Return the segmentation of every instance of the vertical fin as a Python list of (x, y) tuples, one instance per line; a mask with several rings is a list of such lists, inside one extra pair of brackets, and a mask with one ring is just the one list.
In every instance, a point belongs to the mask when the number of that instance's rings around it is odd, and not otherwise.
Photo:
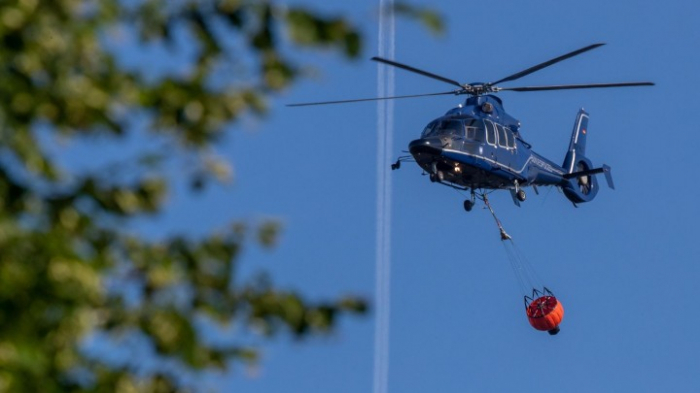
[(568, 150), (564, 161), (563, 168), (569, 173), (575, 172), (574, 164), (577, 160), (577, 158), (581, 158), (585, 156), (587, 134), (588, 128), (588, 121), (589, 115), (582, 107), (578, 113), (575, 121)]

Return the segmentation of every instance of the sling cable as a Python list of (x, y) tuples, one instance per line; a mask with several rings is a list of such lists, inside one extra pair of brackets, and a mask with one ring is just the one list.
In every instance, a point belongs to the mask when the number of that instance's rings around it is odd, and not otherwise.
[(564, 311), (561, 303), (548, 288), (543, 285), (534, 269), (517, 246), (510, 235), (506, 231), (489, 203), (486, 193), (479, 193), (478, 197), (482, 200), (491, 213), (500, 232), (500, 237), (512, 268), (518, 281), (524, 300), (526, 315), (531, 326), (540, 331), (546, 331), (551, 335), (556, 335), (560, 330), (559, 325), (563, 319)]

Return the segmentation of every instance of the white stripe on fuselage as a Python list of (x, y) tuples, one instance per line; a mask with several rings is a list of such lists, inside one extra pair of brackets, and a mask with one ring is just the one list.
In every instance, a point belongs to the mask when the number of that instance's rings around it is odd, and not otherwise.
[(585, 114), (582, 114), (582, 116), (580, 116), (577, 126), (577, 129), (574, 140), (574, 144), (576, 144), (578, 141), (579, 134), (581, 130), (581, 124), (584, 118), (588, 118), (589, 117)]
[(513, 173), (521, 175), (525, 169), (528, 164), (532, 161), (535, 165), (545, 170), (559, 175), (563, 175), (565, 173), (563, 171), (553, 166), (543, 159), (539, 157), (536, 153), (532, 152), (526, 161), (523, 165), (519, 170), (515, 170), (509, 166), (502, 164), (495, 160), (490, 159), (483, 156), (477, 155), (470, 153), (462, 151), (450, 149), (443, 149), (443, 151), (448, 152), (466, 155), (475, 158), (483, 160), (492, 164), (494, 164)]

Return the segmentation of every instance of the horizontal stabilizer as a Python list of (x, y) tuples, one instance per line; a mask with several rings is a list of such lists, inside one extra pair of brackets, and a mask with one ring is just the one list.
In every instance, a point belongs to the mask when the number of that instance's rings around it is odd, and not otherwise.
[(604, 164), (602, 168), (603, 168), (603, 172), (605, 176), (608, 185), (611, 189), (615, 189), (611, 173), (611, 168), (607, 165)]
[(604, 173), (608, 185), (611, 189), (615, 189), (611, 174), (611, 168), (607, 165), (604, 164), (602, 167), (581, 171), (569, 173), (562, 176), (566, 179), (578, 178), (580, 177), (597, 174)]

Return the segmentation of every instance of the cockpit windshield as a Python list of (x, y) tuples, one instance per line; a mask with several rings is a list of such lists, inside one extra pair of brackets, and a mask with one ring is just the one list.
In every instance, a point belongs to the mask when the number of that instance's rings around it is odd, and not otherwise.
[(423, 133), (423, 137), (446, 135), (464, 136), (464, 128), (463, 124), (461, 120), (444, 120), (442, 121), (436, 121), (429, 124), (426, 128)]
[(426, 126), (421, 134), (422, 139), (431, 135), (433, 129), (438, 123), (437, 121), (433, 121)]
[(485, 130), (483, 121), (480, 119), (468, 118), (465, 119), (436, 120), (428, 124), (423, 131), (421, 136), (424, 138), (433, 136), (450, 135), (464, 138), (468, 140), (479, 141), (485, 141)]

